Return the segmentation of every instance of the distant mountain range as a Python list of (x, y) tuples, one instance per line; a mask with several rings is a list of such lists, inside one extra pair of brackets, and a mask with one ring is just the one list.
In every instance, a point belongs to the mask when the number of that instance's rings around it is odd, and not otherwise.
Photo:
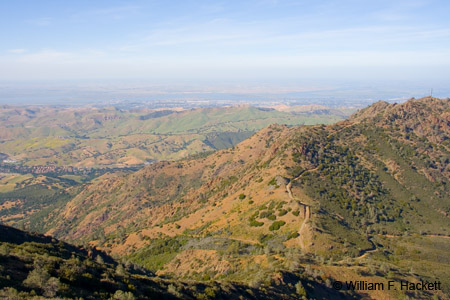
[(180, 159), (197, 153), (231, 147), (243, 140), (262, 128), (274, 123), (293, 125), (327, 124), (341, 120), (348, 114), (348, 110), (328, 110), (321, 108), (319, 112), (310, 109), (299, 115), (297, 107), (290, 111), (244, 106), (188, 109), (176, 108), (160, 110), (140, 109), (121, 109), (113, 107), (100, 108), (88, 107), (65, 108), (46, 106), (31, 106), (17, 107), (4, 105), (0, 107), (0, 152), (7, 155), (12, 159), (25, 166), (70, 166), (82, 168), (126, 167), (140, 165), (148, 161)]

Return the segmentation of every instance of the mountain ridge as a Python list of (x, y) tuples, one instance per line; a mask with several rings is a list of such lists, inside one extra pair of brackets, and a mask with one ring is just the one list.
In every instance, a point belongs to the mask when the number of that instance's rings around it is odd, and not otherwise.
[[(188, 174), (192, 181), (200, 180), (204, 186), (198, 188), (203, 188), (202, 196), (198, 192), (195, 196), (198, 202), (200, 196), (204, 198), (207, 189), (214, 188), (219, 189), (218, 184), (225, 179), (232, 176), (233, 169), (238, 170), (241, 164), (245, 168), (254, 168), (255, 163), (258, 168), (265, 164), (274, 164), (274, 160), (282, 161), (280, 157), (274, 158), (274, 155), (285, 155), (279, 149), (286, 149), (294, 154), (307, 157), (312, 149), (309, 148), (308, 142), (304, 141), (300, 147), (294, 147), (287, 149), (286, 143), (271, 145), (269, 141), (284, 141), (297, 134), (301, 135), (304, 130), (310, 126), (302, 128), (277, 126), (270, 126), (248, 140), (240, 144), (234, 149), (220, 151), (204, 159), (195, 161), (164, 162), (149, 166), (144, 170), (128, 176), (129, 180), (125, 183), (119, 179), (111, 179), (118, 180), (122, 183), (105, 182), (107, 186), (114, 186), (114, 188), (121, 184), (126, 185), (131, 183), (140, 181), (147, 176), (150, 177), (160, 170), (167, 170), (167, 174), (159, 174), (160, 180), (164, 180), (163, 176), (167, 176), (177, 184), (179, 191), (175, 191), (170, 197), (174, 198), (181, 195), (180, 191), (187, 187), (194, 183), (186, 183), (178, 182), (171, 174), (177, 174), (180, 178)], [(323, 130), (333, 134), (339, 130), (345, 130), (350, 126), (349, 121), (345, 121), (327, 127), (321, 126), (312, 126), (310, 131), (316, 132), (315, 137), (308, 137), (316, 139), (321, 135)], [(431, 180), (444, 180), (449, 171), (439, 160), (435, 162), (439, 171), (420, 169), (424, 176)], [(295, 161), (285, 161), (282, 169), (279, 164), (275, 175), (293, 179), (293, 175), (297, 172), (291, 164), (295, 164)], [(311, 173), (311, 169), (318, 166), (314, 163), (315, 158), (311, 159), (303, 159), (300, 164), (295, 166), (297, 169), (301, 165), (304, 171)], [(400, 110), (402, 106), (394, 105), (386, 106), (386, 103), (381, 106), (385, 108), (396, 109), (386, 115), (388, 117)], [(207, 172), (191, 165), (195, 163), (212, 166), (211, 172)], [(196, 192), (185, 190), (185, 201), (191, 205), (193, 200), (189, 195)], [(372, 112), (366, 110), (361, 113), (358, 113), (349, 119), (358, 121), (361, 115), (369, 113), (373, 116)], [(214, 166), (213, 161), (223, 161), (218, 156), (225, 156), (229, 159), (219, 166)], [(362, 165), (367, 164), (368, 166), (372, 164), (363, 157), (357, 157)], [(87, 188), (87, 191), (94, 190), (104, 190), (106, 186), (98, 187)], [(417, 123), (415, 128), (426, 129), (423, 125), (424, 118), (421, 123)], [(67, 207), (84, 207), (84, 201), (79, 204)], [(153, 177), (153, 184), (158, 186), (159, 182)], [(447, 135), (448, 128), (444, 126), (444, 136)], [(109, 189), (107, 194), (113, 195), (113, 189)], [(389, 162), (386, 162), (386, 166), (394, 170), (395, 166), (389, 167)], [(253, 173), (246, 176), (256, 177), (257, 176)], [(410, 104), (406, 103), (403, 106), (409, 108)], [(418, 104), (423, 103), (419, 100), (414, 100)], [(401, 137), (402, 141), (409, 141), (405, 138)], [(238, 183), (231, 183), (231, 188)], [(414, 129), (410, 132), (414, 133), (418, 129)], [(141, 191), (141, 195), (145, 195), (145, 191)], [(394, 121), (394, 125), (388, 126), (398, 126)], [(160, 183), (162, 188), (164, 188), (164, 184)], [(66, 211), (67, 216), (71, 213)], [(414, 120), (413, 117), (407, 120)], [(155, 197), (161, 200), (162, 197)], [(164, 195), (168, 192), (164, 190)], [(207, 181), (205, 178), (211, 178)], [(79, 215), (77, 212), (73, 215)], [(254, 144), (255, 147), (249, 146)], [(159, 193), (157, 190), (153, 192)], [(129, 197), (133, 196), (130, 193)]]
[[(450, 262), (448, 258), (449, 241), (444, 237), (449, 235), (448, 220), (450, 209), (449, 157), (450, 99), (423, 98), (400, 104), (377, 103), (336, 124), (295, 127), (270, 125), (232, 148), (172, 162), (158, 162), (132, 174), (110, 178), (97, 178), (59, 210), (43, 229), (48, 233), (67, 240), (99, 247), (114, 256), (126, 256), (129, 260), (144, 266), (161, 275), (188, 279), (245, 281), (254, 286), (274, 280), (271, 274), (280, 270), (306, 270), (313, 277), (327, 279), (329, 283), (343, 276), (376, 282), (390, 277), (405, 280), (440, 280), (448, 285)], [(391, 299), (401, 297), (396, 291), (371, 292), (370, 297)], [(419, 293), (413, 297), (427, 299), (431, 294)]]

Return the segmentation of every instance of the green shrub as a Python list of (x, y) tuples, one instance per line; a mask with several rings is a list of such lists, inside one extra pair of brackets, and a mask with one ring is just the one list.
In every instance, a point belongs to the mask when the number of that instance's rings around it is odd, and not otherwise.
[(287, 240), (294, 239), (292, 238), (297, 238), (299, 235), (299, 233), (297, 232), (293, 232), (288, 235)]
[(268, 241), (274, 237), (272, 234), (260, 234), (258, 238), (258, 241), (262, 244)]
[(36, 288), (41, 289), (43, 288), (50, 277), (49, 273), (45, 269), (38, 267), (40, 268), (35, 268), (34, 270), (30, 271), (27, 277), (24, 281), (24, 285), (30, 288)]
[(301, 297), (306, 297), (307, 295), (306, 291), (303, 286), (300, 280), (295, 286), (297, 294)]
[(133, 300), (135, 299), (134, 295), (130, 292), (126, 292), (119, 290), (117, 290), (114, 295), (109, 299), (114, 300)]
[(180, 298), (182, 297), (182, 294), (181, 294), (176, 286), (172, 284), (169, 284), (168, 287), (168, 292)]
[(40, 267), (37, 267), (28, 274), (27, 278), (23, 281), (24, 285), (30, 288), (35, 289), (39, 289), (43, 291), (44, 296), (49, 297), (54, 297), (59, 290), (60, 283), (59, 279), (54, 277), (50, 277), (50, 274), (44, 269)]
[(262, 222), (257, 221), (253, 219), (250, 221), (250, 226), (255, 227), (259, 227), (264, 225), (264, 223)]
[(282, 209), (280, 210), (279, 211), (278, 216), (283, 216), (287, 214), (287, 210), (286, 209)]
[(279, 185), (277, 183), (275, 178), (272, 178), (268, 183), (269, 186), (274, 186), (275, 188), (279, 188)]
[(281, 227), (285, 225), (286, 223), (285, 221), (279, 220), (281, 221), (276, 221), (271, 224), (273, 225), (270, 225), (269, 230), (272, 231), (279, 230), (280, 228)]
[(211, 299), (216, 297), (215, 290), (209, 287), (207, 287), (204, 291), (204, 292), (207, 296), (211, 298)]

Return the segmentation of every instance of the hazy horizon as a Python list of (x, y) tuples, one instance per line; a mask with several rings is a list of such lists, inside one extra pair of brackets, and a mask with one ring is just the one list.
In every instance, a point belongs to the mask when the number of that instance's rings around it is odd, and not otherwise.
[(450, 2), (433, 0), (360, 2), (356, 1), (281, 1), (257, 0), (240, 2), (202, 1), (116, 1), (36, 2), (24, 1), (4, 1), (0, 5), (0, 103), (15, 104), (76, 103), (114, 101), (152, 101), (160, 99), (184, 99), (188, 94), (199, 99), (222, 100), (230, 98), (242, 101), (267, 101), (275, 98), (278, 102), (301, 101), (359, 101), (366, 104), (376, 100), (404, 99), (429, 95), (432, 88), (437, 97), (449, 97), (450, 93), (447, 83), (450, 79), (450, 23), (446, 14), (450, 9)]
[(332, 106), (350, 106), (359, 107), (366, 106), (376, 101), (381, 100), (400, 103), (413, 97), (418, 98), (429, 96), (433, 88), (433, 96), (444, 98), (450, 96), (450, 91), (445, 82), (435, 82), (433, 86), (422, 82), (399, 81), (375, 81), (371, 82), (357, 81), (263, 81), (244, 82), (232, 81), (215, 82), (211, 81), (165, 81), (107, 80), (76, 80), (52, 81), (0, 81), (0, 104), (19, 105), (73, 105), (98, 104), (103, 105), (132, 103), (151, 104), (169, 102), (173, 104), (178, 101), (182, 103), (188, 101), (189, 105), (202, 106), (237, 104), (250, 104), (257, 105), (280, 104), (294, 105), (317, 104)]
[(202, 1), (177, 1), (171, 2), (134, 0), (130, 1), (78, 1), (74, 2), (34, 1), (7, 1), (0, 4), (1, 39), (0, 52), (0, 80), (92, 80), (96, 79), (165, 80), (175, 81), (192, 80), (312, 80), (389, 80), (432, 81), (450, 79), (450, 22), (447, 17), (450, 5), (447, 1), (385, 1), (369, 2), (347, 1), (270, 1), (260, 0), (240, 2)]

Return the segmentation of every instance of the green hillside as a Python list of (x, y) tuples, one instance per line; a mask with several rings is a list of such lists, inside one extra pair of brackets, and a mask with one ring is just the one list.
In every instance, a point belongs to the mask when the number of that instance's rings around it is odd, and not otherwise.
[[(3, 106), (0, 110), (0, 151), (18, 164), (26, 166), (51, 166), (87, 168), (123, 167), (143, 164), (148, 161), (180, 159), (192, 154), (231, 147), (260, 129), (274, 123), (292, 125), (326, 123), (331, 123), (342, 119), (342, 113), (324, 115), (312, 112), (298, 114), (247, 106), (154, 111), (146, 109), (134, 110), (126, 110), (114, 108), (87, 108), (17, 107)], [(3, 164), (4, 169), (9, 165)]]
[[(0, 299), (107, 299), (118, 300), (149, 299), (237, 299), (242, 296), (248, 299), (295, 299), (299, 296), (293, 283), (301, 287), (301, 279), (294, 274), (285, 274), (286, 280), (290, 282), (288, 286), (269, 286), (256, 288), (233, 283), (183, 281), (166, 279), (156, 276), (149, 271), (134, 265), (128, 261), (119, 262), (102, 252), (90, 247), (84, 248), (71, 245), (47, 236), (31, 234), (9, 227), (0, 225)], [(341, 299), (345, 296), (315, 282), (309, 283), (308, 278), (303, 281), (315, 288), (318, 295), (327, 295)]]
[(209, 108), (182, 110), (117, 109), (113, 107), (99, 108), (86, 107), (72, 108), (53, 107), (47, 106), (27, 107), (1, 106), (0, 111), (0, 221), (23, 228), (45, 232), (53, 227), (53, 217), (88, 182), (97, 177), (108, 178), (113, 172), (117, 175), (137, 170), (146, 164), (161, 160), (176, 160), (194, 155), (231, 147), (254, 134), (258, 130), (272, 123), (296, 124), (327, 123), (342, 119), (341, 114), (328, 115), (316, 114), (312, 111), (301, 115), (273, 110), (246, 106)]
[[(34, 219), (32, 229), (78, 244), (87, 244), (100, 248), (113, 257), (123, 258), (160, 276), (182, 281), (191, 280), (208, 284), (217, 282), (241, 285), (264, 291), (286, 287), (289, 297), (298, 298), (329, 299), (338, 297), (364, 299), (450, 299), (450, 230), (449, 226), (450, 202), (450, 138), (450, 99), (427, 98), (412, 99), (402, 104), (377, 103), (336, 124), (303, 126), (270, 125), (233, 147), (173, 161), (157, 162), (132, 173), (120, 175), (106, 174), (88, 183), (55, 211), (50, 223), (41, 218)], [(355, 281), (387, 285), (389, 280), (397, 284), (397, 289), (359, 290), (333, 294), (333, 283)], [(403, 290), (399, 288), (401, 282), (419, 283), (423, 281), (441, 283), (439, 290)], [(23, 224), (30, 226), (29, 218), (25, 218)]]

